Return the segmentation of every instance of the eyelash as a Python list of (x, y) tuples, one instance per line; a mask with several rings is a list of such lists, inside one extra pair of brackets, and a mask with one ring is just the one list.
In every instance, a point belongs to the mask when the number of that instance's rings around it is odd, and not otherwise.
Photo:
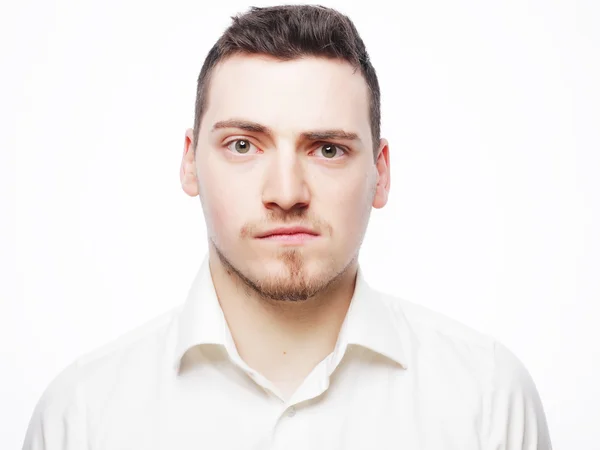
[[(317, 150), (322, 147), (327, 145), (332, 146), (336, 148), (341, 151), (344, 155), (348, 154), (348, 151), (344, 148), (338, 145), (328, 142), (317, 142), (318, 145)], [(250, 145), (254, 145), (250, 140), (246, 139), (238, 138), (239, 139), (234, 139), (224, 144), (224, 147), (227, 148), (233, 143), (237, 142), (238, 141), (245, 141), (249, 143)], [(324, 158), (327, 159), (339, 159), (342, 157), (338, 157), (336, 158)], [(243, 154), (238, 154), (241, 155), (245, 155)], [(236, 153), (234, 152), (232, 151), (232, 153)]]

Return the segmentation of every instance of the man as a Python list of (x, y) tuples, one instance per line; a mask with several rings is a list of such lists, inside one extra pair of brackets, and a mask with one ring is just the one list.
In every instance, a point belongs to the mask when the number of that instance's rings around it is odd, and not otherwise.
[(551, 449), (545, 415), (535, 385), (522, 363), (504, 345), (455, 321), (410, 302), (382, 294), (365, 283), (357, 259), (372, 207), (384, 207), (390, 187), (389, 143), (380, 137), (380, 96), (377, 78), (363, 43), (350, 19), (336, 11), (318, 6), (257, 7), (236, 18), (208, 54), (199, 76), (194, 128), (186, 131), (180, 176), (184, 192), (201, 198), (208, 233), (209, 251), (183, 305), (110, 344), (77, 360), (51, 383), (35, 409), (23, 446), (27, 450), (122, 449), (511, 449)]

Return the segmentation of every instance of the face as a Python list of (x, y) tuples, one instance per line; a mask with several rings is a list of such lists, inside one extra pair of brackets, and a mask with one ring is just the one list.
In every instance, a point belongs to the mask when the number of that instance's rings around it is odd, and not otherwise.
[[(389, 153), (387, 141), (381, 140), (375, 162), (370, 128), (368, 87), (361, 74), (346, 62), (313, 57), (283, 62), (266, 56), (236, 55), (223, 61), (214, 68), (209, 90), (208, 105), (201, 123), (194, 157), (193, 129), (186, 130), (181, 176), (183, 190), (190, 196), (200, 195), (211, 249), (230, 274), (261, 297), (276, 300), (298, 301), (310, 298), (324, 291), (356, 266), (359, 249), (365, 234), (372, 207), (381, 208), (386, 204), (389, 190)], [(312, 236), (261, 237), (273, 229), (295, 227), (304, 227), (312, 232)]]

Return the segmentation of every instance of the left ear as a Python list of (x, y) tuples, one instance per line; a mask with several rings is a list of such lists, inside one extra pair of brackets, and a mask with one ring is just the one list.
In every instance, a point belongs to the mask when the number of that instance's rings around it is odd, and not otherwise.
[(381, 139), (377, 158), (375, 162), (377, 173), (377, 182), (375, 194), (373, 200), (373, 207), (378, 209), (384, 207), (387, 203), (390, 187), (390, 171), (389, 148), (388, 141), (385, 139)]

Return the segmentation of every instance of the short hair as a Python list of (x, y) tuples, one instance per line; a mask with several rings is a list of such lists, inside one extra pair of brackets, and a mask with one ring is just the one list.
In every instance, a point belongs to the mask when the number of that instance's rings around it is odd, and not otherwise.
[(197, 83), (193, 140), (194, 152), (197, 146), (200, 124), (207, 108), (208, 88), (213, 70), (219, 61), (236, 54), (247, 54), (268, 55), (283, 61), (293, 60), (306, 56), (314, 56), (346, 61), (352, 65), (355, 71), (360, 70), (367, 84), (369, 93), (369, 115), (374, 157), (376, 159), (380, 138), (380, 90), (376, 73), (371, 63), (364, 44), (356, 28), (351, 20), (337, 10), (319, 5), (282, 5), (269, 7), (250, 7), (250, 11), (231, 17), (233, 22), (225, 31), (208, 53), (200, 72)]

